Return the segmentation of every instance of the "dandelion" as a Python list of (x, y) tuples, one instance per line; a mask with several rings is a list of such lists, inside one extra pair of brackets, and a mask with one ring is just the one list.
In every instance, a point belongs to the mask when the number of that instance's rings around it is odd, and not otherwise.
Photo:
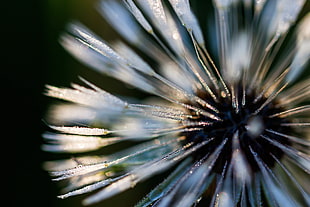
[[(305, 8), (306, 0), (254, 0), (214, 0), (206, 7), (210, 8), (203, 17), (197, 16), (192, 4), (200, 2), (184, 0), (129, 0), (117, 1), (108, 0), (100, 2), (98, 10), (122, 37), (122, 41), (107, 43), (79, 23), (71, 24), (69, 30), (61, 39), (63, 46), (82, 62), (99, 72), (117, 79), (156, 97), (144, 101), (115, 96), (80, 78), (86, 86), (72, 84), (72, 88), (47, 87), (46, 95), (67, 101), (52, 108), (49, 119), (51, 131), (44, 134), (46, 141), (42, 149), (53, 152), (76, 153), (72, 159), (47, 162), (46, 166), (55, 181), (68, 180), (68, 185), (60, 199), (91, 192), (83, 202), (87, 205), (96, 203), (132, 188), (138, 183), (170, 170), (170, 174), (140, 201), (137, 206), (293, 206), (310, 206), (310, 149), (309, 133), (310, 119), (310, 77), (303, 78), (310, 54), (310, 17)], [(108, 147), (120, 145), (125, 141), (129, 147), (110, 152)], [(207, 29), (201, 29), (207, 23)]]

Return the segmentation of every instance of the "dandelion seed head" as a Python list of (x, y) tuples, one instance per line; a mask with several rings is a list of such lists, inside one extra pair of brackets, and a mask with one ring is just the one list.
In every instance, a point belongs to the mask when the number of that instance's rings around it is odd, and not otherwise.
[[(112, 197), (170, 169), (171, 173), (139, 202), (136, 206), (285, 206), (310, 206), (309, 190), (310, 154), (309, 147), (310, 93), (309, 76), (303, 81), (297, 81), (308, 68), (310, 54), (309, 47), (309, 13), (299, 21), (298, 17), (306, 1), (270, 0), (214, 0), (206, 3), (213, 11), (202, 18), (215, 20), (205, 31), (201, 28), (203, 22), (189, 0), (126, 0), (120, 1), (104, 0), (99, 4), (98, 11), (123, 38), (110, 43), (106, 42), (79, 23), (69, 25), (69, 33), (60, 38), (63, 46), (83, 63), (103, 74), (115, 78), (155, 97), (144, 101), (110, 94), (82, 78), (85, 87), (73, 83), (70, 89), (47, 86), (46, 95), (69, 102), (52, 107), (49, 118), (51, 131), (44, 134), (45, 142), (41, 149), (57, 153), (74, 153), (74, 159), (47, 162), (46, 167), (55, 181), (67, 180), (69, 184), (59, 199), (96, 191), (84, 200), (83, 204), (90, 205)], [(215, 39), (205, 38), (210, 32)], [(210, 45), (215, 46), (215, 51), (209, 51)], [(114, 151), (108, 150), (112, 145), (116, 147)], [(122, 148), (122, 141), (129, 147)], [(91, 150), (93, 155), (84, 155)]]

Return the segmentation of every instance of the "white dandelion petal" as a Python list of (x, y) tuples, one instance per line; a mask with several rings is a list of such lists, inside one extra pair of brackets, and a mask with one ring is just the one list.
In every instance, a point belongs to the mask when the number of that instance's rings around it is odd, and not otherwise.
[(185, 71), (180, 69), (173, 61), (169, 61), (167, 60), (162, 63), (160, 68), (163, 75), (165, 77), (172, 82), (179, 86), (188, 93), (191, 94), (193, 94), (194, 90), (197, 90), (197, 87), (199, 84), (200, 83), (192, 84), (196, 82), (192, 76), (193, 75), (189, 74)]
[(299, 82), (298, 83), (291, 87), (287, 90), (282, 93), (279, 98), (281, 100), (278, 105), (284, 106), (288, 107), (289, 106), (297, 105), (301, 103), (309, 98), (310, 88), (310, 84), (308, 80), (303, 81)]
[[(65, 48), (80, 61), (96, 70), (112, 76), (116, 76), (116, 72), (120, 72), (118, 68), (116, 68), (116, 63), (111, 60), (110, 58), (103, 54), (100, 50), (90, 46), (81, 40), (70, 35), (63, 35), (61, 38), (61, 43), (63, 46)], [(115, 71), (111, 70), (113, 69), (117, 70)]]
[(133, 15), (140, 24), (147, 32), (152, 33), (153, 33), (153, 30), (151, 26), (147, 20), (145, 18), (142, 13), (138, 8), (135, 3), (131, 0), (123, 0), (124, 1), (128, 9)]
[[(104, 187), (121, 179), (126, 177), (128, 175), (121, 175), (117, 177), (113, 178), (105, 178), (101, 181), (92, 182), (99, 176), (93, 173), (100, 172), (109, 171), (110, 168), (116, 166), (126, 166), (131, 165), (135, 166), (144, 164), (160, 155), (169, 153), (177, 142), (173, 140), (166, 142), (161, 142), (158, 140), (155, 142), (153, 141), (148, 144), (144, 144), (138, 147), (131, 149), (125, 150), (135, 153), (121, 152), (117, 153), (108, 157), (103, 157), (99, 159), (87, 158), (79, 158), (74, 160), (73, 165), (77, 165), (77, 166), (66, 170), (56, 171), (52, 171), (51, 174), (52, 176), (56, 176), (55, 181), (58, 180), (68, 179), (74, 177), (79, 176), (80, 182), (75, 182), (71, 188), (75, 188), (75, 190), (69, 192), (59, 196), (60, 198), (64, 198), (73, 196), (93, 191), (100, 188)], [(58, 168), (59, 162), (57, 165), (54, 163), (49, 163), (49, 168), (57, 166)], [(84, 175), (88, 176), (93, 179), (84, 180)], [(87, 160), (86, 164), (83, 164), (83, 160)], [(88, 163), (91, 159), (95, 163)], [(125, 153), (126, 156), (122, 157)], [(76, 162), (80, 162), (78, 165)], [(168, 146), (164, 148), (164, 146)]]
[[(67, 179), (78, 176), (80, 178), (86, 175), (94, 174), (98, 172), (102, 172), (101, 175), (105, 172), (111, 172), (111, 168), (115, 167), (119, 167), (126, 166), (126, 169), (129, 170), (131, 165), (134, 169), (137, 166), (142, 165), (154, 159), (159, 155), (166, 154), (176, 149), (179, 145), (180, 139), (174, 139), (165, 137), (163, 138), (139, 145), (129, 149), (107, 156), (92, 158), (94, 157), (81, 157), (70, 160), (62, 161), (62, 163), (56, 162), (57, 163), (50, 162), (46, 168), (50, 170), (50, 174), (53, 176), (55, 181)], [(61, 169), (58, 167), (62, 165)]]
[[(117, 31), (120, 34), (130, 42), (135, 43), (140, 42), (142, 37), (141, 30), (129, 12), (119, 3), (114, 1), (100, 1), (99, 8), (100, 12), (103, 16)], [(150, 29), (150, 25), (146, 27)], [(143, 24), (147, 25), (147, 22)]]
[(230, 193), (228, 193), (224, 191), (222, 192), (218, 195), (218, 200), (216, 204), (216, 206), (223, 207), (228, 207), (233, 206), (233, 201)]
[(247, 8), (251, 8), (252, 7), (254, 2), (251, 0), (244, 0), (242, 1), (245, 7)]
[(108, 187), (105, 188), (99, 192), (85, 199), (83, 202), (84, 205), (90, 205), (98, 202), (102, 200), (112, 196), (116, 194), (124, 191), (134, 186), (137, 181), (136, 180), (137, 178), (133, 175), (129, 175), (115, 182)]
[(289, 81), (293, 81), (297, 79), (303, 71), (305, 68), (307, 62), (309, 62), (310, 54), (310, 29), (309, 31), (310, 25), (310, 14), (307, 15), (307, 16), (303, 18), (302, 22), (299, 25), (299, 27), (297, 35), (297, 51), (293, 60), (291, 64), (292, 69), (288, 75), (287, 80)]
[[(266, 192), (266, 197), (268, 200), (272, 205), (287, 206), (296, 206), (297, 204), (293, 201), (290, 198), (286, 193), (271, 180), (266, 177), (265, 177), (263, 181), (263, 185), (264, 189)], [(266, 174), (267, 176), (267, 171)]]
[(228, 20), (229, 16), (229, 8), (233, 1), (229, 0), (215, 0), (213, 1), (216, 8), (216, 31), (218, 43), (219, 48), (218, 48), (220, 60), (220, 67), (222, 71), (228, 71), (227, 67), (229, 63), (227, 61), (228, 51), (229, 45), (229, 41), (231, 37), (230, 24)]
[[(185, 97), (192, 97), (193, 95), (187, 93), (179, 87), (154, 72), (146, 63), (127, 47), (123, 45), (118, 44), (119, 50), (129, 52), (127, 58), (123, 58), (114, 50), (106, 44), (91, 36), (91, 33), (79, 25), (75, 26), (73, 25), (73, 32), (78, 33), (83, 39), (81, 40), (83, 45), (87, 47), (80, 47), (81, 42), (73, 37), (64, 37), (65, 46), (69, 50), (82, 61), (90, 62), (92, 67), (99, 71), (118, 79), (142, 90), (164, 97), (169, 100), (182, 99)], [(147, 75), (138, 74), (139, 71)], [(174, 99), (170, 99), (173, 95)]]
[(47, 94), (49, 96), (69, 101), (96, 108), (104, 108), (112, 106), (110, 105), (116, 106), (111, 109), (115, 110), (122, 110), (127, 107), (127, 103), (122, 101), (114, 96), (106, 92), (101, 90), (97, 91), (90, 89), (85, 88), (81, 86), (75, 85), (73, 85), (74, 89), (64, 88), (56, 88), (58, 87), (47, 86), (48, 89)]
[(80, 127), (76, 126), (72, 127), (66, 126), (57, 126), (49, 125), (49, 127), (55, 130), (60, 131), (64, 133), (80, 135), (106, 135), (112, 132), (106, 129), (96, 128)]
[(224, 71), (223, 70), (224, 76), (227, 80), (235, 81), (239, 81), (244, 71), (242, 70), (247, 70), (249, 67), (251, 59), (251, 48), (249, 36), (247, 33), (243, 32), (244, 33), (241, 33), (236, 37), (232, 39), (232, 44), (230, 45), (229, 52), (227, 56), (227, 69), (228, 70)]
[[(304, 200), (306, 205), (310, 205), (310, 199), (309, 195), (296, 179), (295, 179), (293, 175), (286, 166), (281, 163), (281, 161), (274, 156), (273, 155), (273, 159), (275, 159), (281, 168), (284, 172), (284, 173), (280, 173), (276, 175), (278, 175), (278, 177), (283, 178), (283, 179), (279, 182), (283, 183), (288, 182), (283, 177), (285, 173), (286, 174), (292, 181), (292, 184), (289, 190), (292, 192), (297, 193), (301, 192), (300, 193)], [(295, 187), (297, 188), (294, 188)]]
[(116, 50), (121, 56), (126, 57), (127, 61), (128, 60), (130, 67), (132, 67), (137, 70), (143, 73), (150, 75), (154, 75), (155, 73), (155, 71), (139, 56), (130, 48), (126, 45), (121, 42), (119, 42), (115, 45), (114, 46)]
[(308, 173), (310, 173), (310, 158), (308, 155), (296, 150), (296, 149), (289, 146), (284, 145), (267, 137), (268, 136), (261, 135), (262, 137), (285, 152), (286, 152), (286, 155), (291, 159), (304, 170)]
[(161, 113), (163, 117), (165, 113), (166, 115), (167, 113), (168, 119), (170, 115), (172, 117), (170, 118), (175, 118), (180, 117), (178, 118), (182, 120), (185, 118), (191, 117), (191, 115), (186, 113), (185, 111), (174, 108), (163, 106), (148, 105), (138, 104), (130, 104), (129, 107), (130, 110), (140, 112), (144, 112), (144, 113), (161, 117)]
[(86, 124), (91, 122), (96, 119), (96, 114), (95, 110), (81, 105), (71, 104), (58, 104), (60, 105), (55, 105), (51, 107), (50, 106), (49, 113), (47, 119), (48, 122), (51, 123), (58, 125), (64, 125), (70, 123), (81, 123)]
[[(219, 203), (224, 203), (221, 205), (233, 205), (237, 199), (238, 200), (242, 195), (243, 191), (246, 184), (250, 183), (252, 178), (250, 173), (251, 169), (249, 168), (249, 164), (244, 156), (238, 140), (239, 138), (239, 132), (238, 132), (234, 134), (233, 139), (233, 151), (231, 161), (228, 165), (226, 173), (231, 175), (233, 176), (228, 176), (224, 179), (223, 183), (223, 187), (221, 191), (221, 192), (225, 194), (225, 196), (221, 202), (220, 196), (217, 201)], [(240, 200), (241, 203), (244, 202), (241, 198)]]
[(291, 24), (293, 24), (296, 20), (297, 17), (305, 2), (305, 0), (297, 0), (292, 2), (288, 0), (282, 0), (277, 2), (277, 14), (276, 19), (277, 17), (276, 23), (273, 24), (277, 25), (276, 33), (277, 32), (281, 34), (285, 33), (289, 28)]
[(159, 30), (168, 43), (171, 48), (178, 54), (182, 56), (184, 49), (184, 45), (181, 38), (180, 33), (174, 20), (173, 19), (164, 7), (161, 1), (162, 0), (139, 0), (137, 1), (143, 10), (148, 16)]
[(242, 186), (241, 196), (240, 201), (241, 199), (241, 203), (240, 206), (242, 207), (246, 207), (247, 205), (246, 201), (247, 203), (247, 197), (249, 199), (247, 196), (247, 192), (245, 188), (245, 186)]
[(150, 119), (144, 119), (132, 118), (128, 117), (123, 119), (118, 123), (113, 126), (113, 131), (117, 134), (124, 137), (128, 138), (137, 139), (149, 139), (160, 136), (170, 133), (174, 133), (174, 134), (182, 130), (177, 124), (169, 123), (165, 123), (158, 120)]
[[(290, 171), (294, 176), (294, 178), (298, 183), (305, 191), (307, 196), (306, 195), (306, 200), (309, 200), (309, 185), (310, 187), (309, 178), (308, 180), (309, 173), (305, 171), (304, 171), (300, 168), (298, 168), (298, 166), (295, 161), (287, 157), (284, 157), (281, 161), (281, 162), (286, 168), (290, 170)], [(299, 172), (298, 176), (296, 176), (296, 171), (300, 171)], [(300, 193), (299, 191), (298, 193)]]
[[(221, 182), (218, 187), (217, 191), (218, 191), (215, 201), (214, 205), (217, 206), (224, 206), (222, 207), (230, 206), (234, 206), (236, 201), (240, 196), (241, 191), (243, 186), (244, 186), (245, 182), (236, 176), (237, 179), (240, 179), (236, 180), (232, 177), (228, 176), (224, 177), (223, 175)], [(234, 173), (235, 169), (238, 166), (234, 166), (234, 160), (233, 159), (231, 164), (227, 166), (227, 169), (223, 170), (222, 174), (225, 173), (230, 175)]]
[(205, 42), (204, 41), (201, 29), (196, 18), (192, 12), (190, 8), (190, 5), (188, 0), (169, 0), (170, 3), (174, 9), (176, 13), (180, 19), (182, 23), (186, 28), (188, 31), (194, 35), (195, 39), (198, 43), (200, 45), (203, 47)]
[[(92, 184), (96, 184), (98, 186), (100, 182), (107, 179), (107, 177), (105, 174), (98, 172), (97, 173), (93, 173), (71, 178), (67, 179), (68, 180), (64, 181), (70, 183), (62, 189), (61, 192), (63, 194), (58, 195), (58, 197), (62, 196), (63, 195), (88, 186), (90, 187)], [(73, 195), (71, 194), (71, 196), (75, 196)], [(69, 195), (68, 197), (70, 197)], [(86, 176), (87, 175), (89, 176)]]
[[(96, 162), (92, 164), (86, 164), (78, 163), (82, 159), (81, 157), (72, 161), (73, 160), (52, 161), (51, 161), (44, 166), (45, 168), (49, 170), (50, 175), (53, 177), (53, 181), (58, 181), (73, 178), (71, 177), (79, 176), (79, 180), (83, 179), (83, 175), (90, 173), (96, 172), (97, 170), (104, 169), (105, 166), (106, 168), (105, 162), (100, 162), (100, 164)], [(71, 187), (67, 187), (67, 189), (73, 188), (73, 186), (75, 186), (74, 188), (76, 188), (83, 185), (87, 184), (83, 182), (83, 184), (71, 182)], [(101, 178), (100, 180), (105, 177), (102, 173), (100, 177)], [(95, 182), (93, 180), (89, 179), (90, 180), (91, 180), (89, 183)], [(93, 177), (91, 176), (87, 176), (87, 178)], [(73, 162), (75, 164), (70, 164)], [(87, 157), (90, 158), (92, 157)]]
[(248, 166), (249, 166), (244, 155), (240, 150), (236, 150), (233, 154), (232, 161), (231, 165), (233, 166), (234, 174), (234, 175), (236, 178), (236, 182), (240, 183), (241, 185), (245, 183), (250, 181), (251, 178), (249, 172), (251, 172), (251, 171)]
[(121, 162), (125, 161), (125, 163), (133, 163), (138, 164), (136, 163), (144, 164), (157, 158), (161, 155), (163, 155), (175, 150), (177, 150), (181, 145), (182, 138), (176, 138), (173, 136), (166, 136), (161, 138), (155, 139), (145, 143), (132, 147), (116, 153), (112, 155), (111, 156), (110, 160), (112, 160), (111, 164), (116, 163), (116, 164), (120, 164)]
[(234, 3), (238, 2), (238, 0), (213, 0), (213, 1), (215, 5), (218, 9), (226, 9)]
[(294, 143), (303, 145), (307, 147), (310, 147), (310, 141), (308, 140), (307, 140), (293, 136), (292, 136), (285, 134), (277, 132), (273, 130), (267, 129), (265, 129), (266, 131), (274, 134), (288, 139)]
[(267, 0), (255, 0), (255, 11), (258, 13), (261, 11), (265, 4)]
[(305, 113), (309, 112), (310, 108), (310, 105), (303, 105), (303, 106), (292, 108), (285, 111), (280, 112), (269, 116), (272, 118), (273, 117), (287, 117), (295, 115), (293, 116), (295, 116), (301, 113)]
[[(274, 39), (273, 41), (278, 39), (280, 36), (285, 34), (291, 26), (291, 25), (295, 23), (297, 17), (305, 2), (304, 0), (299, 0), (292, 2), (288, 0), (282, 0), (278, 1), (267, 1), (265, 4), (264, 9), (262, 12), (263, 18), (264, 18), (261, 25), (266, 29), (267, 29), (267, 34), (270, 41), (273, 37)], [(266, 23), (268, 22), (269, 24)]]
[(118, 54), (104, 41), (98, 37), (89, 30), (82, 25), (77, 23), (70, 25), (69, 29), (78, 41), (88, 47), (97, 52), (103, 56), (107, 57), (108, 59), (112, 61), (116, 64), (125, 64), (127, 63), (125, 59)]
[(96, 156), (83, 156), (83, 157), (68, 159), (62, 160), (58, 160), (48, 161), (44, 163), (44, 168), (47, 169), (52, 176), (57, 176), (61, 175), (63, 171), (66, 171), (70, 169), (76, 168), (82, 165), (85, 165), (93, 163), (100, 162), (103, 160), (107, 160), (106, 159), (104, 156), (100, 157)]
[(98, 52), (92, 49), (85, 44), (81, 44), (81, 41), (69, 35), (63, 35), (60, 40), (62, 46), (79, 60), (83, 63), (92, 68), (100, 70), (104, 70), (109, 63), (113, 64), (112, 63), (109, 59)]
[[(287, 206), (285, 205), (291, 206), (295, 206), (297, 205), (294, 200), (293, 201), (289, 195), (288, 197), (287, 190), (288, 189), (284, 189), (280, 182), (274, 176), (270, 169), (264, 165), (264, 162), (258, 158), (260, 157), (254, 156), (256, 160), (264, 178), (262, 183), (263, 187), (266, 192), (266, 198), (270, 200), (268, 201), (275, 204), (272, 205)], [(251, 148), (252, 153), (254, 153), (252, 149)]]
[(261, 183), (260, 185), (261, 174), (256, 174), (251, 181), (251, 183), (247, 183), (245, 186), (250, 189), (246, 190), (246, 195), (249, 201), (250, 206), (262, 206), (261, 195)]
[(115, 137), (109, 138), (105, 138), (90, 136), (86, 136), (72, 135), (62, 134), (46, 133), (42, 136), (46, 139), (52, 143), (50, 144), (46, 144), (42, 146), (43, 150), (47, 151), (60, 152), (85, 152), (98, 149), (104, 146), (109, 146), (107, 145), (113, 144), (122, 140), (121, 138)]
[[(133, 19), (132, 15), (134, 16), (144, 29), (151, 33), (151, 27), (142, 15), (139, 9), (135, 5), (132, 1), (124, 1), (124, 5), (114, 1), (101, 1), (99, 9), (101, 13), (118, 32), (129, 42), (135, 45), (145, 53), (151, 56), (158, 57), (160, 61), (164, 58), (167, 58), (165, 54), (160, 50), (147, 38), (143, 35), (141, 30), (137, 22)], [(147, 72), (151, 74), (154, 73), (146, 63), (140, 64), (142, 61), (140, 57), (136, 54), (127, 46), (121, 42), (117, 42), (114, 46), (117, 52), (127, 59), (129, 61), (135, 65), (136, 64), (141, 65), (135, 69), (144, 70), (148, 69)], [(145, 70), (141, 72), (146, 72)]]
[(179, 179), (184, 176), (185, 173), (188, 172), (188, 166), (190, 163), (190, 159), (186, 159), (180, 164), (179, 165), (164, 181), (157, 186), (147, 195), (137, 204), (137, 207), (148, 206), (160, 199), (164, 196), (174, 187)]
[(309, 60), (310, 56), (310, 38), (302, 44), (298, 50), (294, 59), (291, 66), (292, 68), (287, 78), (288, 81), (293, 81), (297, 79), (302, 74), (304, 67), (305, 69), (306, 64)]
[(97, 193), (85, 199), (83, 203), (87, 205), (93, 204), (110, 197), (121, 192), (133, 187), (139, 182), (143, 181), (149, 177), (159, 173), (165, 170), (175, 164), (179, 160), (185, 157), (196, 149), (206, 144), (205, 142), (198, 146), (190, 148), (186, 150), (190, 145), (186, 146), (181, 149), (172, 152), (167, 155), (163, 156), (160, 160), (156, 160), (141, 166), (135, 169), (123, 178), (113, 183), (109, 186), (103, 189)]
[[(67, 35), (64, 35), (61, 40), (62, 45), (69, 51), (78, 59), (96, 70), (100, 72), (113, 77), (140, 89), (149, 92), (154, 93), (154, 88), (150, 84), (148, 80), (144, 80), (142, 76), (138, 74), (135, 70), (146, 73), (152, 73), (150, 67), (142, 67), (135, 62), (131, 61), (119, 55), (116, 51), (96, 37), (89, 31), (79, 24), (71, 25), (71, 32), (79, 36), (76, 37), (71, 36)], [(139, 61), (141, 62), (141, 58)], [(142, 65), (145, 66), (146, 64)]]
[(148, 80), (147, 80), (129, 67), (128, 63), (123, 63), (117, 64), (108, 57), (104, 56), (99, 52), (91, 48), (86, 45), (81, 45), (79, 41), (72, 37), (67, 35), (62, 37), (62, 45), (69, 51), (79, 60), (89, 66), (101, 73), (108, 75), (124, 82), (135, 87), (147, 92), (151, 93), (155, 93), (154, 89), (151, 85)]
[(178, 206), (182, 207), (191, 205), (192, 203), (196, 201), (199, 196), (199, 195), (205, 188), (206, 174), (207, 176), (209, 172), (203, 170), (208, 170), (202, 167), (199, 167), (192, 175), (192, 177), (187, 179), (183, 184), (182, 182), (183, 186), (177, 187), (182, 189), (179, 190), (184, 192), (184, 196), (182, 196), (180, 200), (179, 200), (174, 203), (170, 200), (168, 199), (173, 199), (173, 196), (172, 196), (168, 194), (167, 197), (160, 202), (158, 206), (162, 207), (165, 206)]
[(58, 196), (58, 197), (63, 199), (69, 197), (78, 195), (90, 192), (106, 186), (114, 182), (121, 178), (120, 177), (118, 178), (111, 179), (107, 179), (94, 183), (95, 184), (88, 185), (79, 189), (75, 190), (69, 192)]
[(220, 173), (221, 174), (216, 175), (217, 177), (216, 189), (215, 190), (214, 197), (213, 195), (210, 202), (212, 206), (215, 206), (218, 202), (218, 196), (222, 190), (223, 189), (223, 185), (225, 176), (224, 177), (226, 170), (227, 172), (227, 164), (225, 163), (224, 167)]
[[(128, 59), (122, 57), (117, 53), (113, 49), (103, 42), (99, 41), (99, 39), (92, 37), (91, 33), (84, 28), (80, 25), (72, 25), (72, 32), (74, 32), (81, 36), (83, 45), (85, 43), (87, 47), (84, 49), (88, 50), (91, 49), (93, 54), (93, 52), (101, 54), (102, 57), (107, 57), (100, 60), (98, 64), (96, 64), (97, 60), (93, 61), (95, 65), (91, 65), (96, 69), (132, 85), (141, 89), (148, 92), (155, 94), (164, 98), (170, 101), (176, 102), (176, 100), (191, 99), (197, 99), (197, 97), (193, 95), (188, 93), (182, 89), (178, 86), (159, 75), (155, 73), (148, 65), (135, 55), (134, 52), (130, 51)], [(136, 71), (144, 73), (152, 77), (144, 77), (137, 73)], [(98, 54), (94, 56), (87, 53), (86, 57), (95, 58)], [(82, 56), (78, 54), (78, 58), (85, 59), (84, 53), (83, 51)], [(80, 48), (78, 52), (73, 51), (73, 54), (79, 53), (84, 48)], [(76, 42), (72, 44), (78, 44), (75, 39), (71, 40)], [(69, 49), (70, 51), (71, 44), (69, 42)], [(123, 47), (123, 49), (130, 50), (127, 48)], [(103, 65), (100, 65), (100, 62), (103, 62)], [(86, 61), (90, 62), (88, 59)]]
[(153, 19), (156, 19), (154, 20), (157, 25), (158, 28), (161, 28), (161, 26), (165, 26), (163, 27), (165, 28), (167, 21), (166, 15), (161, 1), (159, 0), (153, 0), (155, 1), (147, 0), (143, 1), (137, 0), (138, 4), (144, 9), (142, 10)]
[[(72, 168), (67, 168), (64, 170), (55, 171), (51, 171), (50, 174), (54, 177), (56, 177), (52, 180), (62, 180), (70, 178), (76, 176), (84, 175), (88, 173), (95, 172), (102, 169), (107, 168), (108, 165), (109, 167), (109, 163), (104, 161), (102, 162), (97, 163), (97, 161), (94, 163), (88, 164), (84, 164), (80, 163), (80, 164), (75, 163), (75, 166)], [(81, 158), (77, 159), (76, 160), (80, 162)], [(58, 165), (61, 165), (61, 163), (58, 163)], [(105, 158), (108, 159), (108, 158), (109, 157)]]
[[(163, 207), (164, 206), (188, 206), (196, 200), (197, 200), (200, 195), (203, 191), (206, 186), (206, 182), (203, 182), (208, 176), (220, 152), (225, 144), (227, 140), (224, 140), (213, 153), (203, 160), (198, 161), (194, 166), (194, 167), (188, 170), (186, 175), (182, 177), (178, 183), (170, 193), (160, 201), (159, 206)], [(173, 201), (173, 199), (177, 194), (184, 194), (178, 201)]]

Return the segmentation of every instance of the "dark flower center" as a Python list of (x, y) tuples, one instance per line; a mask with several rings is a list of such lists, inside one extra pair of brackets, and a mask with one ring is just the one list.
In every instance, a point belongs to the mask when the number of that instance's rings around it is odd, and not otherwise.
[[(186, 132), (182, 134), (186, 137), (186, 143), (190, 142), (199, 143), (206, 140), (210, 140), (210, 142), (193, 154), (195, 160), (201, 159), (208, 153), (214, 152), (223, 141), (225, 138), (227, 141), (220, 153), (216, 162), (213, 168), (214, 171), (221, 173), (226, 165), (230, 163), (233, 153), (235, 144), (232, 140), (238, 138), (238, 149), (241, 150), (252, 172), (258, 171), (259, 167), (257, 161), (254, 157), (253, 152), (269, 167), (273, 167), (276, 161), (275, 158), (280, 159), (283, 154), (282, 150), (277, 147), (263, 137), (267, 137), (272, 140), (281, 144), (288, 145), (292, 144), (285, 138), (277, 135), (273, 133), (269, 133), (270, 130), (284, 134), (292, 129), (286, 126), (282, 126), (283, 122), (287, 124), (288, 120), (280, 117), (272, 117), (271, 115), (276, 114), (284, 110), (280, 107), (276, 107), (276, 102), (270, 102), (257, 113), (255, 113), (257, 109), (261, 107), (264, 102), (268, 99), (262, 98), (258, 101), (254, 101), (256, 97), (256, 93), (249, 93), (246, 95), (245, 104), (241, 104), (241, 100), (238, 100), (240, 104), (238, 112), (233, 106), (231, 99), (220, 97), (216, 103), (209, 95), (204, 93), (199, 93), (199, 97), (207, 101), (217, 108), (219, 113), (212, 112), (211, 110), (203, 109), (218, 116), (222, 120), (218, 121), (213, 120), (206, 116), (199, 115), (189, 121), (204, 122), (210, 122), (210, 125), (204, 126), (203, 130)], [(197, 115), (195, 111), (189, 110), (193, 115)], [(193, 103), (189, 103), (198, 107), (200, 105)]]

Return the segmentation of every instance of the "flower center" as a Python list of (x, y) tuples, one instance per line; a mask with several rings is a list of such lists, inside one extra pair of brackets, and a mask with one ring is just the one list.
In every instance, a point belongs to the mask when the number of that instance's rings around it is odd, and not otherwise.
[[(250, 169), (254, 172), (258, 170), (259, 166), (258, 167), (256, 156), (268, 166), (270, 167), (274, 166), (276, 159), (280, 159), (283, 154), (282, 150), (277, 147), (266, 139), (266, 137), (276, 142), (286, 145), (290, 145), (290, 142), (285, 138), (269, 132), (267, 131), (272, 131), (285, 134), (289, 130), (288, 127), (283, 127), (282, 124), (289, 122), (286, 119), (272, 116), (271, 115), (278, 113), (284, 109), (276, 107), (276, 102), (271, 102), (267, 104), (257, 113), (257, 109), (261, 107), (264, 102), (268, 99), (262, 97), (259, 101), (255, 101), (256, 94), (246, 94), (245, 104), (241, 104), (241, 100), (238, 100), (240, 104), (238, 110), (234, 107), (230, 98), (224, 97), (217, 101), (211, 101), (211, 104), (217, 108), (218, 114), (207, 109), (203, 109), (221, 118), (221, 120), (217, 121), (213, 120), (209, 117), (201, 115), (197, 115), (196, 112), (190, 110), (190, 113), (195, 117), (189, 120), (193, 122), (210, 122), (211, 124), (198, 131), (189, 131), (182, 134), (186, 137), (186, 143), (190, 142), (199, 143), (206, 140), (211, 140), (205, 146), (192, 155), (198, 159), (203, 157), (208, 153), (214, 152), (223, 141), (225, 138), (227, 141), (220, 153), (216, 162), (213, 168), (216, 172), (222, 172), (223, 168), (231, 162), (232, 156), (235, 151), (239, 151), (242, 152)], [(206, 94), (199, 93), (199, 97), (210, 102), (211, 98)], [(197, 107), (200, 105), (191, 103)]]

